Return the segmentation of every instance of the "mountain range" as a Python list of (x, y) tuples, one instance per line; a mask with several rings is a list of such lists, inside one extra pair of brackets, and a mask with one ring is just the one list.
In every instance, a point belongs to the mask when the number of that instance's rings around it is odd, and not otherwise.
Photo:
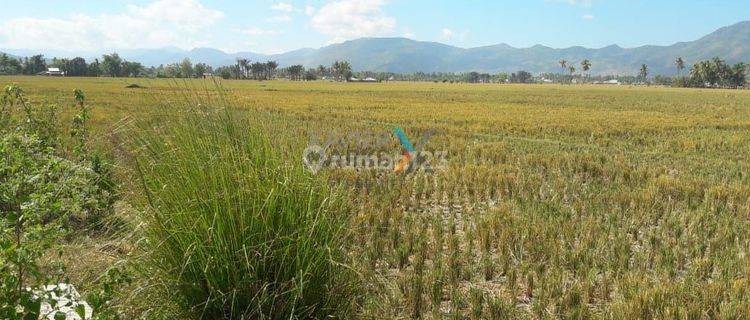
[[(229, 53), (210, 48), (198, 48), (190, 50), (175, 48), (120, 50), (119, 54), (125, 59), (140, 62), (147, 66), (156, 66), (180, 61), (186, 57), (195, 62), (203, 62), (216, 67), (233, 64), (238, 57), (254, 61), (276, 60), (281, 67), (298, 64), (310, 67), (321, 65), (330, 65), (337, 60), (348, 60), (356, 71), (377, 71), (403, 73), (418, 72), (456, 72), (473, 71), (494, 73), (524, 70), (534, 73), (562, 71), (557, 61), (564, 59), (571, 62), (580, 69), (578, 63), (584, 59), (590, 59), (593, 65), (591, 73), (596, 75), (637, 74), (642, 63), (648, 65), (651, 74), (672, 75), (678, 73), (674, 62), (677, 57), (682, 57), (688, 65), (700, 60), (719, 57), (730, 63), (750, 62), (750, 20), (719, 29), (695, 41), (677, 43), (667, 46), (648, 45), (634, 48), (625, 48), (615, 45), (597, 49), (585, 48), (579, 46), (559, 49), (538, 45), (527, 48), (515, 48), (506, 44), (469, 48), (461, 48), (435, 42), (418, 41), (405, 38), (362, 38), (315, 49), (301, 49), (279, 54), (267, 55), (249, 52)], [(85, 57), (99, 57), (100, 53), (78, 53), (47, 51), (44, 56), (71, 57), (77, 55)], [(19, 56), (26, 56), (39, 53), (33, 50), (0, 49), (0, 51)]]

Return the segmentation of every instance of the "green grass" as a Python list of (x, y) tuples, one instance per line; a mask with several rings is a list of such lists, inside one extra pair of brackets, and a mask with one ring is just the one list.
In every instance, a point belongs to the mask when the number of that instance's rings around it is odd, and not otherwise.
[(168, 120), (158, 123), (157, 127), (138, 130), (135, 134), (137, 167), (145, 188), (144, 196), (148, 202), (145, 211), (146, 231), (151, 253), (151, 260), (158, 268), (178, 303), (194, 316), (204, 319), (270, 319), (347, 317), (351, 309), (355, 291), (353, 274), (347, 267), (346, 247), (348, 235), (345, 229), (349, 211), (345, 198), (322, 181), (313, 178), (299, 167), (283, 162), (276, 147), (264, 131), (261, 119), (233, 115), (233, 111), (206, 107), (178, 111)]

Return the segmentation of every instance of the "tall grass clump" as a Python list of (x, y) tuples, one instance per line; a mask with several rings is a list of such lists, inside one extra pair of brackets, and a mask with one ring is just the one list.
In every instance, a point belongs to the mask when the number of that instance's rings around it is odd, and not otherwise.
[(134, 136), (134, 164), (142, 181), (145, 218), (150, 257), (178, 304), (184, 306), (186, 312), (202, 319), (245, 319), (346, 318), (352, 308), (354, 291), (352, 272), (346, 266), (346, 229), (348, 206), (338, 189), (306, 172), (297, 157), (287, 159), (281, 150), (288, 149), (280, 135), (267, 133), (269, 117), (255, 113), (247, 114), (220, 109), (200, 108), (181, 113), (176, 112), (137, 130)]

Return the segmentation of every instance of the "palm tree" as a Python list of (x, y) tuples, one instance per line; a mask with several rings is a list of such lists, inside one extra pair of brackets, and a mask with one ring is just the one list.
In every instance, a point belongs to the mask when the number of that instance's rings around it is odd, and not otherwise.
[(692, 79), (700, 84), (700, 86), (713, 85), (712, 81), (715, 77), (714, 75), (715, 73), (711, 65), (710, 61), (702, 61), (697, 63), (691, 68), (690, 72), (690, 76)]
[(351, 64), (347, 61), (335, 61), (331, 67), (331, 71), (336, 75), (337, 79), (343, 80), (346, 81), (349, 77), (351, 73)]
[(257, 80), (262, 80), (264, 79), (267, 67), (266, 63), (257, 62), (250, 65), (249, 68), (253, 74), (253, 78)]
[(327, 71), (327, 68), (323, 65), (319, 65), (317, 68), (317, 71), (320, 77), (326, 76), (325, 75)]
[(680, 77), (682, 77), (682, 73), (685, 68), (685, 63), (682, 57), (678, 57), (676, 61), (675, 61), (678, 71)]
[(568, 62), (566, 60), (562, 59), (558, 62), (561, 67), (563, 71), (563, 74), (568, 70), (567, 67)]
[(304, 67), (301, 65), (293, 65), (288, 68), (288, 72), (290, 76), (291, 80), (300, 80), (302, 77), (303, 72), (304, 74)]
[(572, 65), (568, 67), (569, 72), (571, 77), (571, 82), (573, 81), (573, 77), (575, 72), (576, 72), (576, 68)]
[(272, 79), (275, 70), (278, 66), (278, 63), (275, 61), (269, 61), (266, 63), (267, 69), (267, 71), (268, 79)]
[(645, 82), (647, 81), (648, 71), (648, 67), (646, 64), (642, 64), (642, 65), (639, 72), (639, 77)]
[(581, 64), (583, 71), (588, 73), (586, 78), (590, 78), (590, 74), (589, 72), (592, 65), (590, 61), (591, 60), (585, 59), (581, 62)]
[[(238, 79), (242, 77), (247, 78), (248, 78), (248, 74), (250, 62), (250, 60), (242, 58), (237, 58), (237, 63)], [(239, 75), (241, 74), (242, 76)]]
[(243, 63), (242, 62), (243, 59), (237, 58), (236, 61), (236, 69), (237, 73), (236, 75), (237, 79), (239, 79), (241, 78), (242, 70)]
[(348, 80), (352, 73), (352, 69), (351, 64), (347, 61), (342, 61), (340, 65), (340, 71), (345, 80)]

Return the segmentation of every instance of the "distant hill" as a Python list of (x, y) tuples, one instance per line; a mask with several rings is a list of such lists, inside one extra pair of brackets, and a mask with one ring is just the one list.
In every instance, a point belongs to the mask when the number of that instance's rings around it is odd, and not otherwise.
[[(461, 48), (434, 42), (417, 41), (404, 38), (363, 38), (327, 46), (317, 49), (302, 49), (275, 55), (266, 55), (248, 52), (230, 54), (217, 49), (203, 48), (184, 50), (177, 48), (143, 49), (121, 51), (120, 55), (129, 60), (138, 61), (149, 67), (176, 62), (186, 58), (216, 66), (233, 64), (237, 58), (245, 58), (254, 61), (277, 60), (282, 67), (297, 64), (313, 67), (320, 65), (330, 65), (336, 60), (349, 60), (355, 70), (383, 71), (403, 73), (410, 72), (451, 72), (474, 71), (495, 73), (525, 70), (534, 73), (560, 71), (558, 60), (564, 59), (577, 64), (584, 59), (590, 59), (593, 65), (591, 74), (636, 74), (641, 64), (648, 64), (651, 74), (671, 75), (677, 73), (674, 62), (677, 57), (682, 57), (689, 66), (700, 60), (719, 57), (731, 63), (750, 62), (750, 20), (722, 28), (695, 41), (678, 43), (668, 46), (645, 46), (633, 48), (624, 48), (614, 45), (598, 49), (579, 47), (557, 49), (539, 45), (527, 48), (516, 48), (503, 44), (473, 48)], [(28, 55), (29, 50), (0, 50), (18, 55)], [(90, 58), (95, 54), (81, 55)], [(49, 57), (55, 53), (44, 53)], [(67, 54), (57, 53), (61, 57)]]
[(557, 62), (562, 59), (578, 64), (582, 59), (589, 59), (593, 62), (592, 74), (637, 74), (641, 64), (648, 64), (652, 74), (672, 75), (677, 73), (674, 62), (677, 57), (682, 57), (689, 66), (697, 61), (719, 57), (731, 63), (742, 62), (750, 62), (750, 20), (720, 29), (695, 41), (678, 43), (670, 46), (645, 46), (634, 48), (624, 48), (614, 45), (598, 49), (579, 47), (556, 49), (538, 45), (528, 48), (515, 48), (505, 44), (465, 49), (432, 42), (423, 42), (400, 38), (363, 38), (329, 46), (308, 52), (305, 56), (290, 58), (286, 54), (270, 57), (277, 60), (283, 65), (298, 63), (308, 66), (314, 66), (320, 64), (328, 65), (338, 59), (348, 59), (357, 70), (402, 72), (448, 72), (471, 71), (493, 72), (525, 70), (535, 73), (544, 72), (561, 72)]

